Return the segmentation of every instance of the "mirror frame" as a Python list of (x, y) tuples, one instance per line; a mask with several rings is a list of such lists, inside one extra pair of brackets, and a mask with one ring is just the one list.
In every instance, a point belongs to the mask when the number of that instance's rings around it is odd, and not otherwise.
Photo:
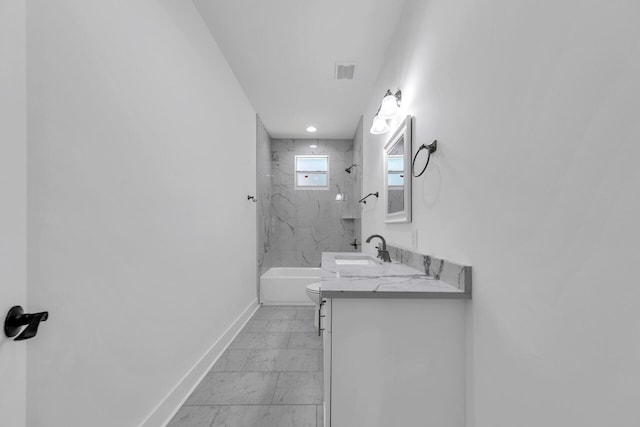
[[(385, 223), (410, 223), (412, 220), (412, 205), (411, 201), (412, 197), (411, 181), (412, 181), (411, 167), (412, 145), (412, 116), (409, 115), (398, 127), (384, 147), (383, 160), (384, 203), (385, 209)], [(388, 180), (387, 178), (388, 156), (401, 138), (404, 138), (403, 166), (404, 168), (404, 211), (389, 213), (389, 207)]]

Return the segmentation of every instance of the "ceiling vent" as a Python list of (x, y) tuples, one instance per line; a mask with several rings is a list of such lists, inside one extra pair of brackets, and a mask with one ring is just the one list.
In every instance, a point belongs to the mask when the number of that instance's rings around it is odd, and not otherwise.
[(336, 63), (335, 68), (335, 80), (354, 80), (354, 75), (356, 64), (354, 63)]

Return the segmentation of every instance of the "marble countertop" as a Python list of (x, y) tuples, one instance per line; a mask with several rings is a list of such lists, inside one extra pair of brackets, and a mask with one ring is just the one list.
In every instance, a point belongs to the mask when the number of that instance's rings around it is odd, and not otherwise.
[[(452, 299), (469, 299), (470, 295), (457, 288), (406, 265), (395, 261), (385, 263), (366, 253), (343, 252), (322, 252), (322, 278), (321, 293), (322, 297), (337, 298), (341, 297), (354, 298), (429, 298)], [(335, 257), (352, 257), (354, 256), (370, 256), (375, 264), (369, 265), (338, 265)]]

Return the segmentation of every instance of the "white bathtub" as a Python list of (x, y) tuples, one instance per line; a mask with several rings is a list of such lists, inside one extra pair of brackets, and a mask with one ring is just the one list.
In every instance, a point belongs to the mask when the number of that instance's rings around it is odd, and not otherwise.
[(313, 305), (313, 303), (306, 294), (306, 285), (320, 281), (321, 275), (321, 268), (275, 267), (266, 271), (260, 278), (260, 303), (267, 305)]

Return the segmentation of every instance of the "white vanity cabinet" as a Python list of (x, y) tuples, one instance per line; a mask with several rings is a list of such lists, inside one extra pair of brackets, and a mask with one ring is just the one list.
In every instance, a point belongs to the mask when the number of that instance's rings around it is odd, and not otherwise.
[(367, 254), (324, 252), (322, 260), (321, 299), (326, 301), (322, 308), (322, 320), (324, 352), (324, 426), (332, 427), (466, 427), (465, 320), (467, 305), (471, 298), (471, 267), (423, 256), (423, 261), (430, 275), (396, 261), (382, 262)]
[(409, 427), (416, 426), (465, 427), (465, 301), (452, 299), (399, 298), (334, 298), (325, 298), (323, 325), (324, 331), (325, 427), (387, 427), (394, 426)]

